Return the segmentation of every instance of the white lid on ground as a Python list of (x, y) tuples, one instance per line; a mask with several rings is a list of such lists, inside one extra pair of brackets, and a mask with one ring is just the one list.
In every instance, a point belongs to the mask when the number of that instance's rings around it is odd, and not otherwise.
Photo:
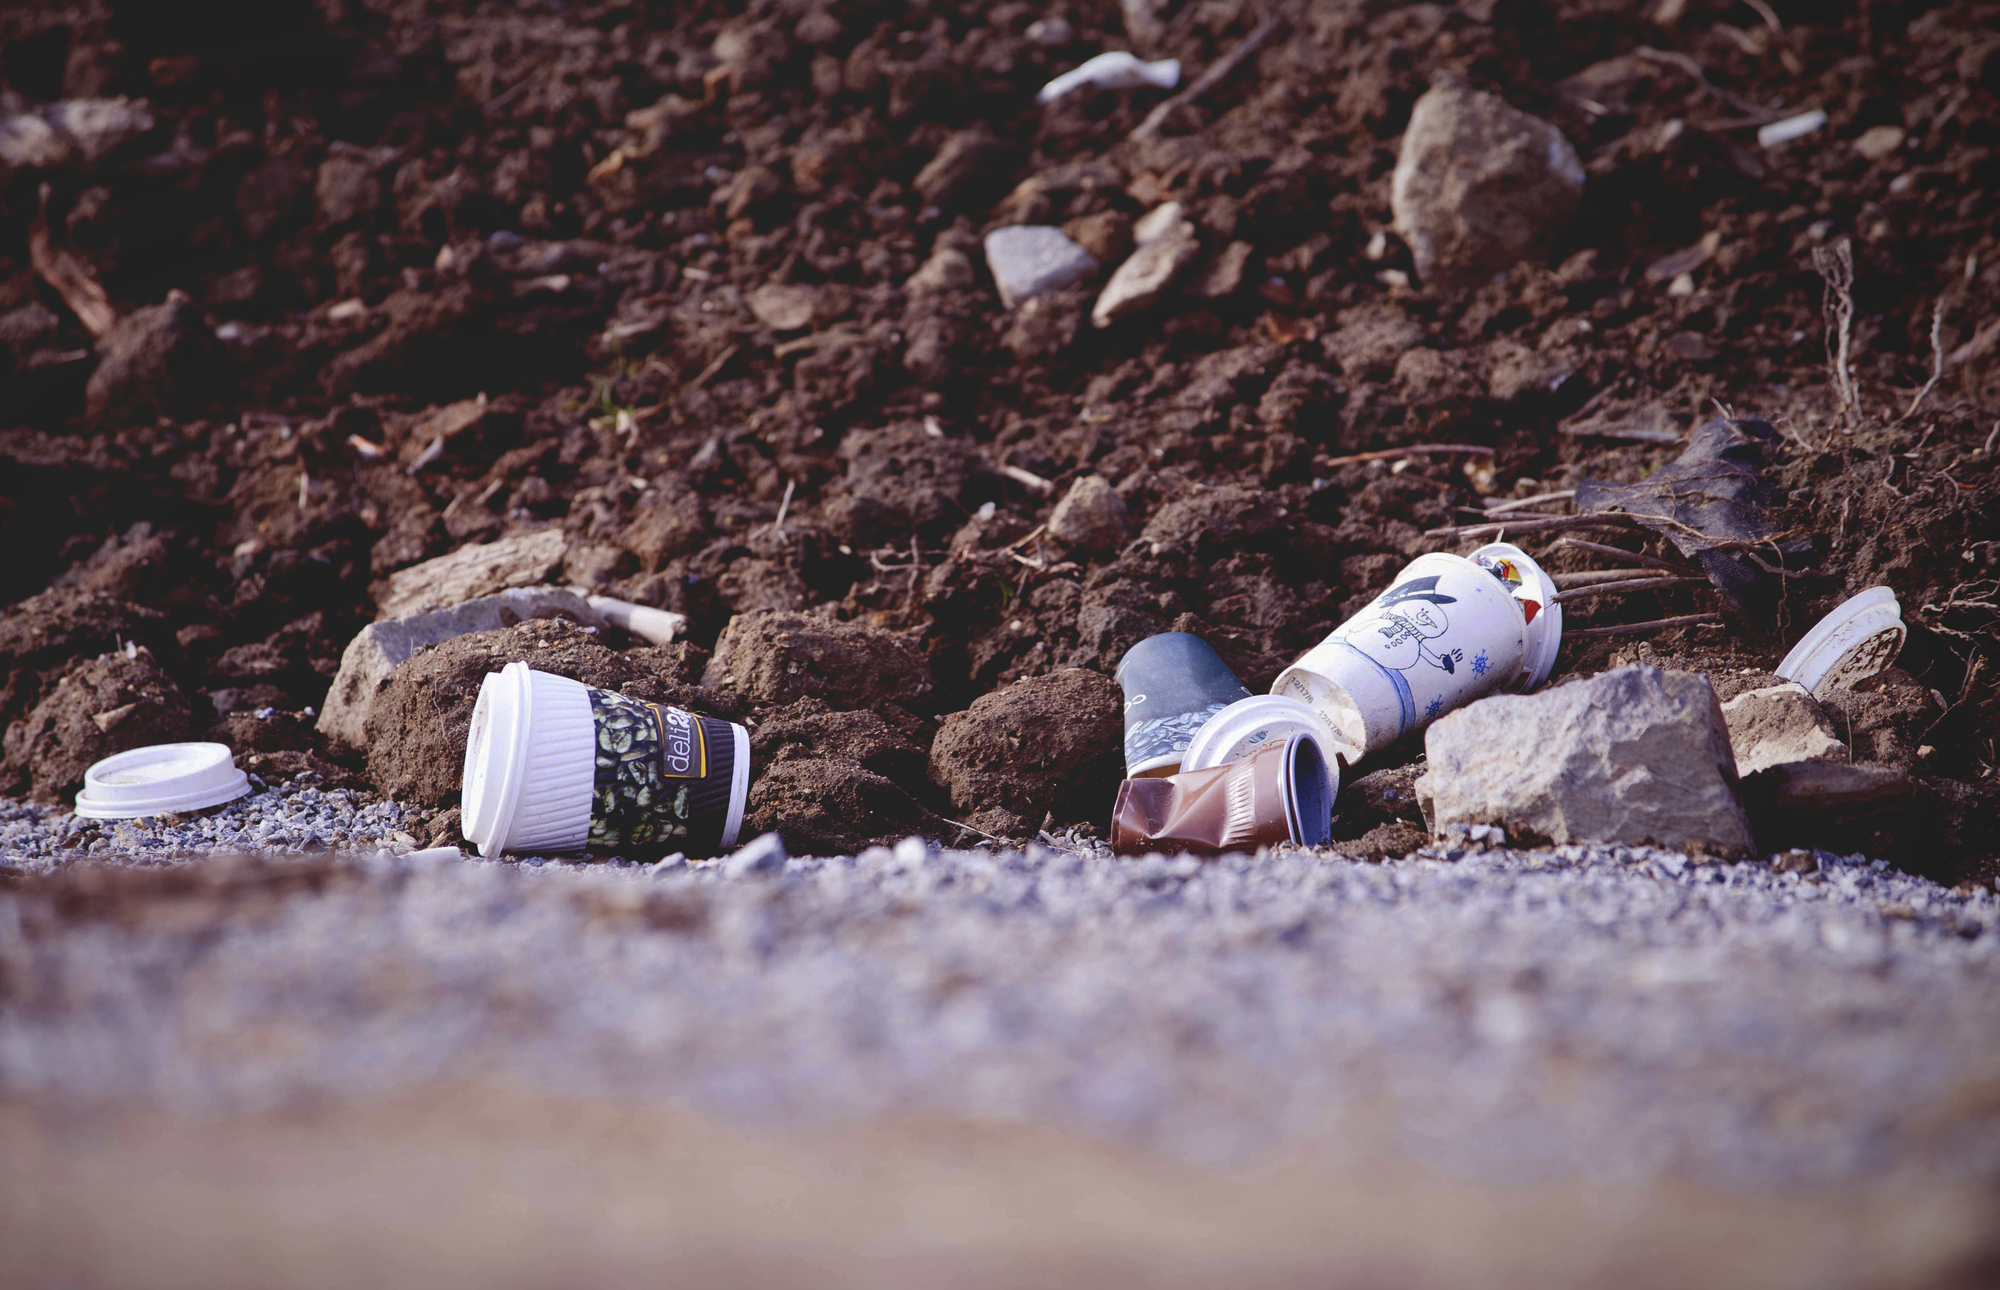
[(1886, 669), (1897, 659), (1907, 634), (1893, 590), (1885, 585), (1865, 590), (1841, 604), (1816, 624), (1785, 657), (1775, 670), (1776, 676), (1798, 683), (1817, 697), (1851, 686)]
[(190, 742), (147, 746), (123, 752), (97, 762), (86, 770), (84, 787), (77, 797), (75, 814), (89, 819), (124, 819), (195, 810), (221, 805), (251, 792), (247, 775), (236, 767), (231, 749), (220, 743)]
[(485, 855), (581, 850), (588, 839), (595, 771), (595, 729), (586, 685), (571, 679), (530, 669), (525, 662), (514, 662), (483, 680), (467, 739), (462, 785), (462, 832)]
[[(1278, 746), (1296, 734), (1312, 735), (1322, 752), (1342, 746), (1339, 738), (1321, 715), (1299, 699), (1266, 693), (1238, 700), (1215, 714), (1197, 730), (1182, 757), (1182, 772), (1198, 771), (1245, 758), (1270, 747)], [(1337, 783), (1337, 763), (1329, 756), (1325, 758), (1330, 777)]]

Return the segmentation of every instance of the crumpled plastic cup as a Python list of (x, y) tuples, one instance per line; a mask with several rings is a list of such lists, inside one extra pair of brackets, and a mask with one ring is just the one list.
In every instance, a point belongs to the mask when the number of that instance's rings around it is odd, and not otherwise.
[(1126, 855), (1161, 850), (1214, 854), (1250, 850), (1287, 841), (1310, 846), (1324, 845), (1330, 838), (1333, 795), (1325, 752), (1311, 735), (1295, 734), (1246, 758), (1206, 769), (1159, 778), (1128, 779), (1121, 784), (1113, 814), (1111, 840), (1114, 849)]

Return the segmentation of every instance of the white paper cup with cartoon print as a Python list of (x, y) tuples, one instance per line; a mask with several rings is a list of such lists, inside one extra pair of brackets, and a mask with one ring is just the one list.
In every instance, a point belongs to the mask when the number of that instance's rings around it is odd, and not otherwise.
[(1278, 676), (1270, 693), (1298, 700), (1314, 710), (1335, 733), (1334, 751), (1350, 765), (1422, 728), (1441, 715), (1491, 692), (1532, 688), (1546, 679), (1560, 644), (1561, 616), (1552, 582), (1532, 559), (1512, 545), (1495, 543), (1464, 557), (1441, 552), (1426, 554), (1408, 565), (1383, 593)]

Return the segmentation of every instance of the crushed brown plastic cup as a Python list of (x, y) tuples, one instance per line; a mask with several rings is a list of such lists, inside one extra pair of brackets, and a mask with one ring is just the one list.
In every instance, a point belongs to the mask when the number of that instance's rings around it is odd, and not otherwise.
[(1162, 850), (1212, 854), (1247, 851), (1287, 841), (1316, 847), (1330, 840), (1333, 788), (1325, 752), (1311, 735), (1298, 734), (1243, 759), (1215, 767), (1158, 778), (1131, 778), (1121, 783), (1113, 814), (1111, 840), (1114, 850), (1127, 855)]

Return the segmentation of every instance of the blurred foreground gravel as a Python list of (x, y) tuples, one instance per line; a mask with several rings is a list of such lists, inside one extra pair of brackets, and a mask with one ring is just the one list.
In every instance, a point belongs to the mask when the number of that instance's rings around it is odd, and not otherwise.
[[(315, 790), (284, 788), (245, 801), (205, 842), (119, 825), (85, 862), (57, 855), (72, 821), (13, 806), (0, 812), (0, 1096), (140, 1102), (204, 1115), (478, 1077), (574, 1094), (672, 1098), (740, 1122), (791, 1126), (907, 1112), (1085, 1130), (1193, 1163), (1231, 1163), (1308, 1135), (1329, 1153), (1366, 1139), (1423, 1166), (1478, 1180), (1686, 1178), (1761, 1185), (1897, 1179), (2000, 1181), (2000, 902), (1823, 852), (1805, 874), (1630, 848), (1438, 852), (1380, 865), (1298, 852), (1200, 861), (1059, 850), (934, 852), (915, 840), (848, 858), (652, 866), (282, 853), (305, 845), (407, 846), (390, 805), (355, 813)], [(150, 855), (251, 845), (262, 838), (266, 859), (162, 864)]]

